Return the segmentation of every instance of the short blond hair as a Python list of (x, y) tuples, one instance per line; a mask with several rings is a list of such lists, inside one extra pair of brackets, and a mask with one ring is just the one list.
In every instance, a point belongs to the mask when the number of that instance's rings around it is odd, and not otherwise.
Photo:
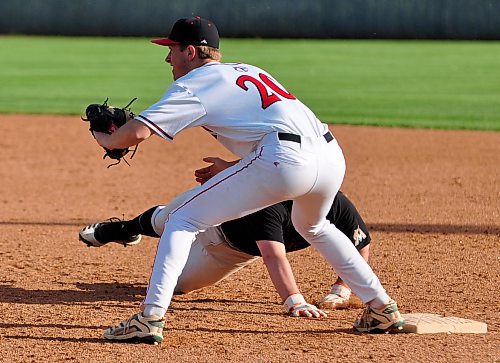
[(222, 57), (222, 55), (219, 49), (207, 46), (197, 46), (198, 53), (198, 57), (201, 59), (211, 59), (216, 61), (220, 61)]
[[(219, 49), (207, 46), (195, 46), (196, 50), (197, 50), (198, 58), (203, 59), (210, 59), (216, 61), (220, 61), (222, 57), (222, 55)], [(189, 46), (187, 45), (182, 44), (180, 47), (181, 51), (184, 51)]]

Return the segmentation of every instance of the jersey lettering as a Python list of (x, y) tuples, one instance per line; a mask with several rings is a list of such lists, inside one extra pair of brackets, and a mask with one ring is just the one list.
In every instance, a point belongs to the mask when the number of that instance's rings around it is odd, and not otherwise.
[[(297, 98), (292, 94), (276, 85), (268, 76), (262, 73), (259, 73), (260, 80), (248, 75), (242, 75), (236, 80), (236, 84), (241, 88), (246, 91), (248, 91), (248, 86), (244, 83), (248, 82), (252, 83), (257, 89), (259, 93), (261, 100), (261, 105), (264, 110), (276, 102), (283, 100), (279, 96), (284, 98), (293, 100)], [(273, 91), (269, 91), (266, 86), (270, 88)], [(274, 91), (275, 93), (271, 92)]]
[(275, 92), (286, 99), (294, 100), (297, 98), (292, 94), (290, 93), (286, 90), (281, 88), (273, 82), (272, 78), (271, 80), (266, 74), (260, 73), (259, 76), (264, 83)]

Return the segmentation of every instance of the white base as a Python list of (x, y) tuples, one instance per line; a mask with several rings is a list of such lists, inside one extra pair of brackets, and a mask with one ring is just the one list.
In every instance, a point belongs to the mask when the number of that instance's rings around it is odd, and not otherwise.
[(455, 317), (444, 317), (436, 314), (422, 313), (412, 313), (410, 314), (401, 314), (405, 320), (402, 332), (407, 333), (427, 334), (432, 333), (487, 333), (487, 324), (485, 323), (467, 319)]

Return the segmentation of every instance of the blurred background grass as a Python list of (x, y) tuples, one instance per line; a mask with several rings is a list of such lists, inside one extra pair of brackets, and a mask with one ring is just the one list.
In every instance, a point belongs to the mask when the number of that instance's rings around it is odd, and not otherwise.
[[(489, 41), (331, 40), (294, 40), (222, 39), (223, 61), (252, 63), (268, 71), (315, 112), (322, 121), (330, 123), (410, 127), (426, 127), (452, 129), (500, 130), (500, 42)], [(172, 80), (170, 66), (163, 62), (169, 48), (152, 45), (146, 38), (52, 37), (5, 36), (0, 38), (0, 113), (57, 114), (82, 114), (87, 104), (101, 102), (110, 97), (110, 104), (123, 106), (133, 97), (140, 98), (133, 104), (133, 111), (139, 112), (159, 99)]]

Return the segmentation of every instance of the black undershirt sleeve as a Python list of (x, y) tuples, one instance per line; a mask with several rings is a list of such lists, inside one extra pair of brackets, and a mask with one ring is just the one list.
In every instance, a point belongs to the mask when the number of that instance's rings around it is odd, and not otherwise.
[(256, 244), (257, 240), (270, 240), (284, 243), (283, 228), (284, 218), (286, 218), (286, 208), (280, 203), (279, 203), (244, 217), (221, 224), (222, 230), (229, 241), (231, 245), (242, 251), (255, 256), (261, 256), (260, 252)]
[[(310, 246), (298, 233), (294, 228), (291, 219), (291, 215), (292, 201), (286, 201), (266, 208), (242, 218), (223, 223), (221, 226), (222, 230), (232, 246), (246, 253), (256, 256), (261, 256), (260, 252), (256, 244), (257, 240), (270, 240), (284, 243), (287, 252), (297, 251)], [(326, 218), (332, 223), (351, 240), (358, 250), (361, 249), (370, 243), (371, 237), (365, 223), (353, 204), (340, 190)], [(354, 235), (360, 236), (358, 229), (362, 231), (365, 237), (360, 240), (354, 241)]]

